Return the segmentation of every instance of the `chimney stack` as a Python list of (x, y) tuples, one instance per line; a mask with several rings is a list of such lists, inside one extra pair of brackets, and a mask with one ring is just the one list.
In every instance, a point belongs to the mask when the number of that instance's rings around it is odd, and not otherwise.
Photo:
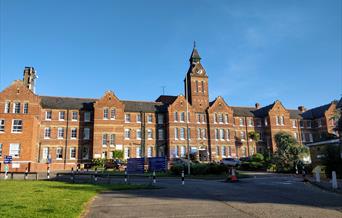
[(24, 71), (23, 80), (24, 83), (26, 87), (30, 89), (34, 94), (35, 92), (35, 79), (38, 78), (36, 74), (36, 72), (34, 68), (32, 67), (25, 67)]
[(305, 107), (301, 105), (302, 106), (298, 106), (298, 110), (301, 112), (305, 112), (306, 111)]
[(255, 103), (255, 108), (258, 109), (260, 108), (260, 104), (259, 103)]

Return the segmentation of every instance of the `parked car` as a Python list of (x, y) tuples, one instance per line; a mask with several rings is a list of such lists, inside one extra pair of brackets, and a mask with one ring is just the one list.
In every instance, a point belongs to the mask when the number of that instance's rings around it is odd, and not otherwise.
[(224, 158), (219, 162), (224, 165), (232, 166), (236, 167), (234, 166), (238, 166), (240, 165), (240, 161), (238, 159), (232, 158)]
[(121, 169), (119, 168), (123, 165), (122, 161), (117, 159), (118, 160), (111, 160), (106, 162), (104, 168), (107, 169)]
[(240, 157), (239, 160), (243, 162), (248, 161), (250, 161), (250, 157)]

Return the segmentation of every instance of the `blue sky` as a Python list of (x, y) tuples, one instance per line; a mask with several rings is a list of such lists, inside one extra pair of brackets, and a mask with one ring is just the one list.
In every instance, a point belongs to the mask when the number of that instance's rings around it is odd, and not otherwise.
[(9, 85), (13, 80), (22, 78), (24, 66), (34, 66), (38, 73), (37, 94), (44, 95), (84, 97), (101, 97), (106, 90), (113, 90), (120, 99), (139, 100), (155, 100), (162, 92), (162, 86), (165, 86), (165, 94), (176, 95), (183, 93), (183, 80), (189, 64), (188, 60), (195, 40), (205, 68), (209, 77), (210, 100), (219, 95), (224, 97), (228, 105), (251, 106), (256, 102), (267, 105), (279, 98), (287, 108), (295, 108), (299, 105), (304, 105), (309, 108), (327, 103), (342, 96), (342, 1), (338, 0), (296, 0), (276, 1), (272, 0), (186, 1), (101, 1), (77, 0), (69, 1), (21, 0), (0, 0), (0, 86), (1, 90)]

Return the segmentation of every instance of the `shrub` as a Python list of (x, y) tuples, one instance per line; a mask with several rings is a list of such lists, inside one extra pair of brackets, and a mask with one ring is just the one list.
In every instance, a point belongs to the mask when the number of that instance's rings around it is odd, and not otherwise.
[(261, 162), (264, 161), (264, 157), (263, 154), (259, 153), (254, 154), (251, 158), (251, 161), (257, 162)]
[(92, 162), (93, 165), (99, 167), (103, 167), (105, 163), (106, 160), (105, 159), (97, 158), (95, 159), (93, 159)]

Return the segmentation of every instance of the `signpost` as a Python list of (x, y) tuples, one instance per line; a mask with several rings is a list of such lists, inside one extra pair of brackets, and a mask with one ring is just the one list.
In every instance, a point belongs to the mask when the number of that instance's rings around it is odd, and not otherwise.
[(12, 162), (12, 156), (5, 156), (4, 164), (11, 164)]
[(129, 158), (127, 162), (127, 171), (129, 174), (132, 173), (142, 173), (143, 175), (144, 171), (144, 158)]
[(166, 171), (167, 166), (167, 162), (165, 157), (152, 157), (154, 158), (149, 158), (149, 171), (157, 171), (155, 172), (162, 171)]

